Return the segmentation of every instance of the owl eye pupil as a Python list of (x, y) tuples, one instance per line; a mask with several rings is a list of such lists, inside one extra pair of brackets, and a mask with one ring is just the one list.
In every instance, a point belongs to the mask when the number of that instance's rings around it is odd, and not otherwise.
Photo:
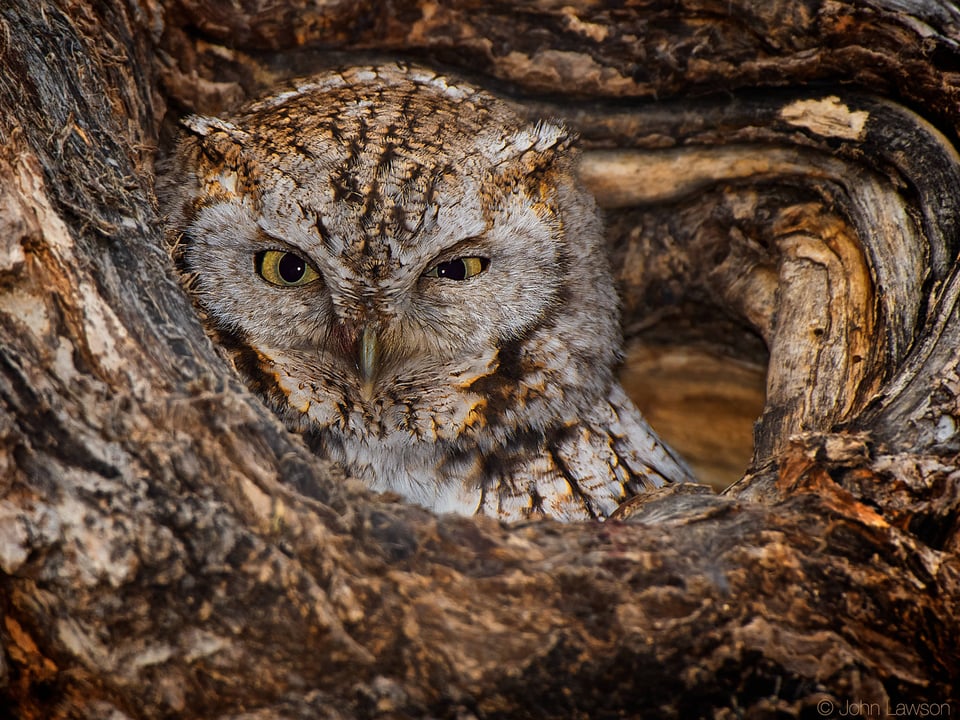
[(467, 269), (463, 259), (458, 259), (451, 261), (438, 264), (437, 268), (438, 276), (454, 280), (463, 280), (467, 274)]
[(306, 264), (304, 260), (298, 256), (292, 253), (285, 253), (278, 263), (277, 266), (278, 273), (285, 282), (292, 284), (301, 280), (306, 272)]
[(305, 259), (295, 253), (279, 250), (270, 250), (257, 253), (254, 257), (254, 269), (268, 283), (282, 287), (293, 287), (306, 285), (319, 279), (319, 274)]
[(448, 261), (439, 263), (426, 272), (426, 276), (431, 277), (443, 278), (456, 281), (461, 281), (472, 277), (484, 271), (489, 263), (489, 259), (477, 257), (463, 257)]

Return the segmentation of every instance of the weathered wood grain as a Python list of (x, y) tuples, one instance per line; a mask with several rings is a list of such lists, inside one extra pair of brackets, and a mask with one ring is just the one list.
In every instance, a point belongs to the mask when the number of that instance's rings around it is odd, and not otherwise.
[[(0, 7), (0, 688), (2, 709), (18, 718), (687, 717), (823, 717), (854, 703), (928, 702), (955, 711), (960, 664), (958, 435), (957, 188), (958, 11), (934, 2), (812, 0), (639, 2), (391, 3), (15, 0)], [(748, 473), (722, 496), (694, 484), (639, 499), (605, 524), (500, 526), (488, 520), (433, 516), (385, 497), (373, 497), (305, 450), (237, 381), (202, 332), (164, 254), (152, 194), (152, 163), (166, 111), (216, 110), (283, 76), (372, 54), (451, 66), (538, 114), (564, 117), (583, 134), (585, 173), (606, 206), (628, 337), (647, 358), (712, 357), (736, 367), (767, 367), (766, 397)], [(730, 371), (727, 398), (748, 382)]]

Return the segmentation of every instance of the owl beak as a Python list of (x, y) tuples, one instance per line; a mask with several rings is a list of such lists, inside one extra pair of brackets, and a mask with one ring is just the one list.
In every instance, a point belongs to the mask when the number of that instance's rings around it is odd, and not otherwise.
[(376, 328), (373, 324), (366, 324), (363, 329), (360, 340), (359, 347), (358, 367), (362, 384), (361, 390), (365, 400), (369, 401), (373, 395), (374, 385), (379, 369), (379, 356), (380, 352), (379, 341)]

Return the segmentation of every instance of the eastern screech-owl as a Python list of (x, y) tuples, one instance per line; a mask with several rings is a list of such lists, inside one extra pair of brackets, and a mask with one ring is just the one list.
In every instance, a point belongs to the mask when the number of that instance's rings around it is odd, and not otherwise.
[(526, 122), (488, 93), (418, 67), (357, 67), (322, 74), (254, 102), (225, 119), (191, 116), (159, 183), (176, 259), (214, 337), (229, 350), (240, 373), (294, 431), (301, 431), (309, 444), (379, 491), (391, 490), (438, 512), (480, 513), (510, 520), (539, 515), (568, 519), (608, 516), (626, 496), (688, 476), (688, 470), (656, 436), (626, 396), (613, 371), (622, 344), (616, 298), (594, 201), (578, 184), (570, 136), (559, 124)]

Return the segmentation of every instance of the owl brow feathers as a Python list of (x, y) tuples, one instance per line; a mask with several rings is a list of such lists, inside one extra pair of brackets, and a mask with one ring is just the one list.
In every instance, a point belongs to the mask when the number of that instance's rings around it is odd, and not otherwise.
[(596, 204), (578, 183), (573, 133), (559, 123), (525, 120), (492, 94), (427, 69), (402, 65), (334, 69), (278, 89), (222, 118), (189, 116), (158, 183), (171, 253), (207, 329), (243, 378), (293, 432), (304, 433), (309, 446), (376, 491), (388, 490), (438, 512), (481, 513), (508, 520), (545, 516), (566, 520), (607, 517), (631, 493), (689, 476), (685, 467), (656, 436), (627, 398), (613, 371), (621, 348), (618, 308)]

